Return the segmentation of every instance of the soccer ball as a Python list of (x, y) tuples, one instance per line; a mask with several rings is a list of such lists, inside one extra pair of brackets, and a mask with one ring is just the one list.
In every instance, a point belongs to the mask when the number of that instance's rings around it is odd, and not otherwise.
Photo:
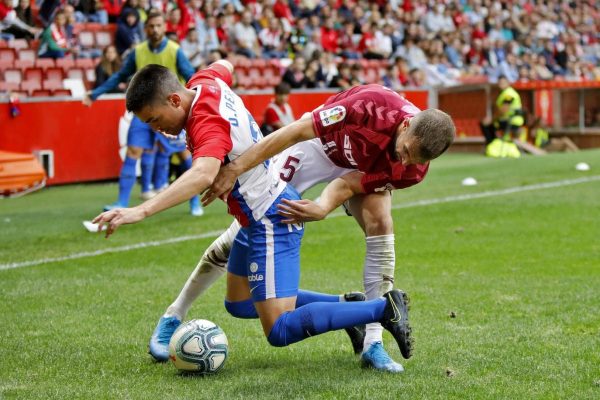
[(220, 370), (223, 366), (228, 354), (228, 341), (226, 336), (222, 329), (214, 323), (210, 321), (201, 319), (196, 319), (183, 324), (177, 328), (172, 337), (169, 344), (169, 357), (176, 368), (182, 371), (199, 373), (203, 374), (214, 373)]

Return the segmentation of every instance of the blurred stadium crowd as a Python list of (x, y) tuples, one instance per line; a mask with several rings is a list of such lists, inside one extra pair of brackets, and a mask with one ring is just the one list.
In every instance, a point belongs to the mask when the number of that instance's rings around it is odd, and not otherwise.
[(155, 8), (166, 13), (168, 38), (179, 42), (194, 67), (199, 68), (221, 57), (228, 57), (237, 67), (238, 88), (271, 88), (283, 80), (293, 88), (344, 88), (360, 83), (380, 83), (394, 89), (405, 87), (444, 86), (473, 82), (495, 82), (502, 74), (512, 81), (551, 80), (583, 81), (600, 79), (600, 22), (599, 3), (590, 1), (470, 0), (451, 0), (440, 2), (429, 0), (184, 0), (44, 0), (40, 2), (25, 0), (0, 0), (0, 91), (15, 91), (27, 95), (66, 94), (58, 80), (67, 77), (81, 79), (92, 87), (97, 78), (103, 80), (120, 67), (120, 61), (131, 48), (144, 39), (143, 24), (150, 9)]

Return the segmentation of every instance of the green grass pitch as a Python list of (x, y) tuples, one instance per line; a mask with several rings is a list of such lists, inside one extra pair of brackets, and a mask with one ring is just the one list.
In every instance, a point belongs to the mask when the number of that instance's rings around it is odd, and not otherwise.
[[(224, 279), (193, 305), (188, 317), (213, 320), (223, 328), (230, 340), (230, 356), (222, 373), (206, 377), (179, 375), (170, 364), (154, 364), (146, 353), (148, 339), (160, 315), (173, 300), (212, 238), (194, 239), (171, 244), (28, 265), (24, 263), (94, 251), (221, 230), (230, 224), (223, 204), (210, 205), (205, 216), (197, 219), (188, 215), (187, 205), (179, 206), (135, 226), (124, 226), (110, 240), (84, 231), (80, 221), (94, 217), (102, 205), (115, 200), (117, 184), (76, 185), (50, 188), (22, 198), (0, 201), (0, 399), (353, 399), (600, 399), (600, 150), (508, 160), (491, 160), (478, 155), (447, 155), (433, 162), (428, 178), (420, 185), (394, 193), (397, 262), (396, 286), (408, 291), (412, 302), (411, 317), (416, 344), (413, 359), (403, 361), (387, 332), (385, 338), (390, 354), (405, 366), (405, 374), (390, 375), (360, 368), (343, 331), (325, 334), (285, 348), (270, 348), (257, 321), (235, 320), (223, 308)], [(361, 289), (364, 240), (353, 218), (340, 216), (307, 225), (303, 244), (301, 287), (334, 293)], [(461, 186), (462, 178), (474, 176), (480, 184), (470, 187)], [(574, 170), (580, 160), (592, 165), (588, 173)], [(545, 188), (536, 185), (556, 182)]]

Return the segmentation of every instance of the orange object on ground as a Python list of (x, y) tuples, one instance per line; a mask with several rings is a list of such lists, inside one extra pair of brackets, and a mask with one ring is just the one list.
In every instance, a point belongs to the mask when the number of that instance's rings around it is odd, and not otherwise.
[(46, 172), (35, 156), (31, 154), (23, 153), (15, 153), (0, 150), (0, 197), (18, 197), (42, 188), (46, 185)]

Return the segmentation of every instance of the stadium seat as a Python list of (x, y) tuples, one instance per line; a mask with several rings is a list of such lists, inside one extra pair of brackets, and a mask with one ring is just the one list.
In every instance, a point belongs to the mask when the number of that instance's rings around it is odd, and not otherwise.
[(19, 84), (22, 80), (23, 76), (21, 70), (17, 69), (6, 69), (4, 72), (4, 81), (9, 82), (15, 83)]
[(71, 68), (75, 66), (75, 61), (73, 58), (69, 57), (65, 57), (63, 58), (57, 59), (55, 63), (56, 67), (60, 67), (66, 72)]
[(0, 48), (0, 60), (12, 62), (16, 59), (16, 57), (14, 49), (8, 48)]
[(46, 80), (53, 80), (62, 82), (62, 80), (64, 77), (64, 72), (62, 68), (58, 67), (51, 67), (53, 68), (48, 68), (45, 72), (45, 76)]
[(110, 32), (104, 31), (99, 31), (95, 33), (95, 40), (96, 46), (102, 49), (112, 44), (113, 42), (113, 36)]
[(45, 90), (39, 89), (37, 90), (33, 90), (31, 93), (31, 97), (50, 97), (51, 95), (51, 91), (49, 90)]
[(54, 59), (50, 58), (37, 58), (35, 62), (35, 66), (42, 69), (46, 70), (46, 69), (55, 67), (55, 63)]
[(5, 92), (9, 91), (13, 92), (19, 90), (20, 86), (19, 83), (14, 82), (0, 81), (0, 92)]
[(89, 68), (85, 70), (85, 80), (88, 82), (93, 84), (96, 80), (95, 69), (93, 68)]
[(62, 81), (52, 80), (44, 80), (43, 84), (42, 86), (43, 90), (53, 91), (55, 90), (64, 89)]
[(28, 59), (26, 60), (16, 59), (13, 64), (15, 68), (18, 68), (22, 70), (26, 70), (25, 69), (34, 67), (34, 60), (30, 60)]
[(98, 23), (95, 23), (89, 22), (84, 24), (82, 29), (94, 33), (99, 31), (104, 30), (104, 26), (102, 24)]
[(85, 58), (79, 58), (75, 60), (75, 65), (76, 67), (85, 69), (89, 68), (93, 68), (95, 67), (95, 63), (93, 59)]
[(22, 81), (20, 85), (20, 90), (24, 91), (30, 94), (31, 95), (32, 94), (34, 90), (41, 90), (42, 88), (41, 82), (37, 81)]
[(18, 59), (21, 60), (27, 61), (31, 61), (35, 62), (36, 57), (36, 53), (34, 50), (30, 49), (22, 49), (18, 51)]
[(40, 68), (28, 68), (24, 70), (23, 79), (23, 80), (28, 81), (36, 81), (40, 83), (40, 85), (43, 79), (43, 70)]
[(23, 49), (27, 49), (29, 48), (29, 44), (26, 39), (14, 39), (9, 41), (8, 42), (8, 47), (17, 50)]
[(66, 77), (70, 79), (79, 79), (83, 81), (85, 78), (85, 74), (83, 69), (79, 68), (71, 68), (67, 70)]
[(73, 97), (72, 96), (71, 91), (68, 89), (57, 89), (52, 91), (52, 96)]
[(5, 40), (1, 39), (0, 40), (0, 48), (6, 48), (8, 47), (8, 43)]
[(93, 48), (95, 45), (94, 32), (88, 31), (83, 31), (79, 33), (78, 38), (79, 43), (84, 49)]
[(12, 67), (14, 66), (12, 61), (4, 60), (0, 59), (0, 71), (3, 71), (10, 68), (14, 68)]

